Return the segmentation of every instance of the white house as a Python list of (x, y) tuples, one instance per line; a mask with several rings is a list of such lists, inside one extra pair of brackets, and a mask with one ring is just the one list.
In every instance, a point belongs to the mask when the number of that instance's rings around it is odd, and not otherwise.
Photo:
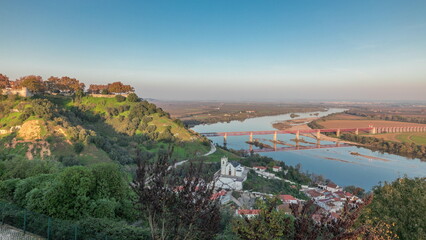
[(319, 184), (318, 187), (320, 188), (334, 193), (335, 192), (342, 191), (343, 189), (344, 188), (340, 187), (336, 184), (330, 181), (330, 182), (327, 183), (327, 185), (323, 185)]
[(221, 166), (220, 175), (215, 184), (215, 187), (224, 189), (237, 190), (242, 190), (242, 184), (247, 178), (248, 169), (236, 162), (229, 162), (227, 157), (222, 157), (221, 162)]
[(263, 172), (266, 171), (267, 168), (263, 166), (257, 166), (253, 167), (254, 170), (261, 171)]
[(280, 195), (278, 196), (283, 202), (284, 203), (292, 204), (296, 204), (298, 203), (298, 199), (295, 198), (291, 195)]
[(272, 170), (275, 172), (279, 172), (282, 171), (282, 167), (280, 166), (273, 166)]

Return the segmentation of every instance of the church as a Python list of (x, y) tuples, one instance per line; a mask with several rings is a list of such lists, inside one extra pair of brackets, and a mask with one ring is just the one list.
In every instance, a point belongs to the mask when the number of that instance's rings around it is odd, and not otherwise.
[(222, 157), (221, 160), (221, 166), (220, 175), (215, 185), (218, 188), (226, 189), (231, 190), (242, 190), (242, 184), (247, 178), (248, 169), (247, 169), (239, 163), (232, 161), (234, 162), (229, 162), (227, 157)]

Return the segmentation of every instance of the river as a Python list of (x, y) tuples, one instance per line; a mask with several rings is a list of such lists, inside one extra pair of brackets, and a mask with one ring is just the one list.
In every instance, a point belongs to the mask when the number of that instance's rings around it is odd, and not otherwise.
[[(258, 154), (271, 157), (277, 160), (283, 161), (288, 165), (294, 166), (300, 163), (302, 171), (318, 174), (330, 179), (340, 186), (354, 185), (369, 190), (380, 182), (388, 181), (392, 181), (399, 177), (407, 176), (410, 177), (426, 177), (426, 162), (423, 162), (418, 159), (411, 159), (391, 154), (376, 152), (361, 147), (349, 146), (350, 147), (315, 149), (291, 151), (263, 152)], [(242, 122), (238, 121), (232, 121), (228, 123), (218, 123), (207, 125), (197, 125), (192, 129), (198, 132), (223, 132), (246, 131), (275, 130), (272, 126), (273, 122), (288, 120), (292, 119), (288, 113), (283, 115), (260, 117), (248, 119)], [(248, 136), (234, 136), (227, 138), (227, 147), (238, 150), (243, 149), (249, 149), (249, 145), (245, 143), (248, 139)], [(294, 119), (313, 117), (311, 114), (318, 113), (319, 117), (328, 115), (332, 113), (342, 112), (345, 109), (330, 109), (324, 112), (298, 113), (299, 117), (293, 118)], [(278, 139), (290, 143), (294, 136), (290, 134), (278, 135)], [(214, 142), (223, 145), (223, 137), (209, 137)], [(262, 139), (272, 139), (272, 135), (265, 135), (263, 136), (255, 136), (265, 143), (272, 144)], [(305, 137), (300, 137), (311, 143), (317, 142), (313, 138)], [(321, 145), (327, 144), (331, 144), (334, 142), (321, 141)], [(363, 156), (352, 155), (351, 152), (357, 152)], [(370, 159), (365, 156), (371, 156), (376, 158)], [(311, 145), (307, 143), (301, 143), (301, 145)]]

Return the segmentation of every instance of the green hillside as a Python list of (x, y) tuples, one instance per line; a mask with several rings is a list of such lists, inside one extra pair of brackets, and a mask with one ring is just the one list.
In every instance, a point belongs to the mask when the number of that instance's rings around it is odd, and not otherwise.
[(45, 95), (41, 97), (23, 98), (15, 96), (2, 96), (0, 103), (0, 144), (5, 147), (0, 148), (0, 157), (7, 159), (18, 158), (48, 160), (60, 162), (65, 166), (80, 165), (87, 165), (102, 162), (116, 162), (122, 165), (134, 165), (133, 159), (137, 150), (154, 155), (172, 143), (175, 147), (175, 158), (182, 160), (192, 156), (201, 155), (210, 151), (210, 145), (206, 140), (185, 128), (179, 120), (171, 119), (168, 113), (146, 101), (132, 101), (118, 97), (98, 97), (84, 96), (80, 97)]

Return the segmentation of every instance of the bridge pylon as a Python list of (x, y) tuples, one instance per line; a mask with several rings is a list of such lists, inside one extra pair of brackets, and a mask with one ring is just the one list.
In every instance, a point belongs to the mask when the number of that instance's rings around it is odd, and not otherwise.
[(253, 142), (253, 134), (254, 133), (250, 132), (249, 139), (250, 142)]
[(317, 130), (316, 135), (317, 140), (320, 140), (320, 130)]
[(356, 128), (355, 133), (357, 135), (359, 135), (359, 130), (360, 129)]
[(299, 138), (300, 132), (298, 129), (295, 136), (296, 137), (296, 141), (297, 141), (301, 140)]
[(274, 135), (273, 139), (275, 143), (277, 140), (277, 132), (275, 130)]

